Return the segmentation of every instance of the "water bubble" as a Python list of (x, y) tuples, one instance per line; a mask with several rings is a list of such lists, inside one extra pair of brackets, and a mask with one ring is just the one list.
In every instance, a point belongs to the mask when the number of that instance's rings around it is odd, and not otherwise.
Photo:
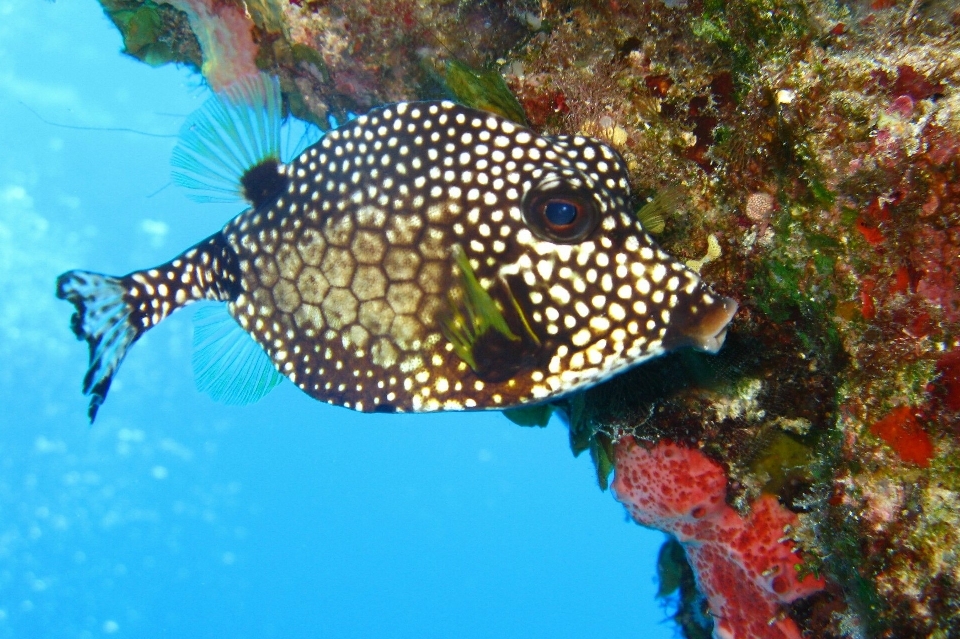
[(141, 230), (150, 237), (150, 243), (152, 247), (157, 248), (163, 245), (166, 236), (169, 230), (168, 226), (165, 222), (149, 219), (144, 219), (141, 223)]

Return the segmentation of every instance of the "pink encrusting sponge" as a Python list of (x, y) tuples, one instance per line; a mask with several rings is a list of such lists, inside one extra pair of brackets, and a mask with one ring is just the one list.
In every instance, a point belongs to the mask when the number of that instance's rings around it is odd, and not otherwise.
[(748, 516), (742, 517), (725, 502), (727, 480), (723, 468), (698, 450), (663, 441), (648, 449), (638, 445), (631, 436), (617, 443), (614, 493), (638, 523), (673, 534), (681, 543), (696, 574), (699, 587), (706, 597), (715, 623), (714, 636), (720, 639), (800, 639), (801, 633), (793, 620), (782, 613), (781, 605), (821, 590), (825, 583), (809, 574), (799, 581), (796, 567), (801, 561), (784, 532), (785, 527), (795, 524), (797, 516), (780, 505), (775, 497), (765, 494), (755, 501)]
[(244, 3), (230, 3), (217, 0), (165, 0), (170, 4), (186, 14), (193, 32), (199, 42), (203, 55), (202, 73), (213, 90), (219, 92), (240, 79), (255, 77), (259, 70), (255, 62), (260, 48), (254, 41), (253, 31), (254, 24)]

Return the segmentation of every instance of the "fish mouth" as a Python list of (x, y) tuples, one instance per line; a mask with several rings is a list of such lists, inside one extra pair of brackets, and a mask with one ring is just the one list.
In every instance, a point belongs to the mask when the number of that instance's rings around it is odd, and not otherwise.
[(669, 332), (666, 341), (669, 348), (687, 345), (704, 352), (717, 353), (723, 344), (727, 333), (728, 326), (738, 308), (738, 303), (731, 298), (721, 297), (716, 304), (711, 305), (706, 313), (695, 316), (677, 317), (674, 331)]
[(724, 342), (729, 324), (738, 309), (738, 303), (731, 298), (723, 297), (718, 305), (709, 312), (698, 325), (688, 336), (692, 339), (694, 348), (710, 353), (717, 353)]

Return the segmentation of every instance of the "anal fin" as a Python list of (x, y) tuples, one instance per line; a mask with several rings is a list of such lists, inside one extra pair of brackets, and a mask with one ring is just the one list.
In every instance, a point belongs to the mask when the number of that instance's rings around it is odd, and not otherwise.
[(194, 316), (194, 330), (192, 363), (197, 388), (216, 401), (232, 405), (241, 405), (257, 402), (285, 379), (276, 369), (268, 356), (249, 334), (245, 332), (228, 311), (226, 305), (219, 305), (200, 308)]

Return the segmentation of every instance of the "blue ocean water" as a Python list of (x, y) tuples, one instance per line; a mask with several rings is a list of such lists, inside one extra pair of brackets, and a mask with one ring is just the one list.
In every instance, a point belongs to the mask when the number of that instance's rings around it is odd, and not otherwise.
[(70, 305), (53, 298), (55, 276), (72, 267), (118, 274), (162, 262), (214, 231), (238, 211), (233, 206), (193, 204), (169, 179), (169, 159), (181, 121), (209, 96), (195, 75), (172, 67), (153, 69), (120, 55), (121, 40), (94, 0), (0, 0), (0, 403), (0, 637), (419, 637), (672, 637), (675, 631), (655, 598), (654, 563), (662, 535), (627, 522), (623, 507), (597, 488), (589, 458), (573, 459), (562, 423), (539, 429), (517, 428), (498, 413), (415, 416), (366, 416), (316, 403), (285, 383), (255, 406), (219, 406), (194, 389), (190, 364), (191, 311), (178, 313), (142, 339), (129, 354), (93, 427), (86, 423), (86, 400), (79, 391), (88, 352), (69, 332)]

